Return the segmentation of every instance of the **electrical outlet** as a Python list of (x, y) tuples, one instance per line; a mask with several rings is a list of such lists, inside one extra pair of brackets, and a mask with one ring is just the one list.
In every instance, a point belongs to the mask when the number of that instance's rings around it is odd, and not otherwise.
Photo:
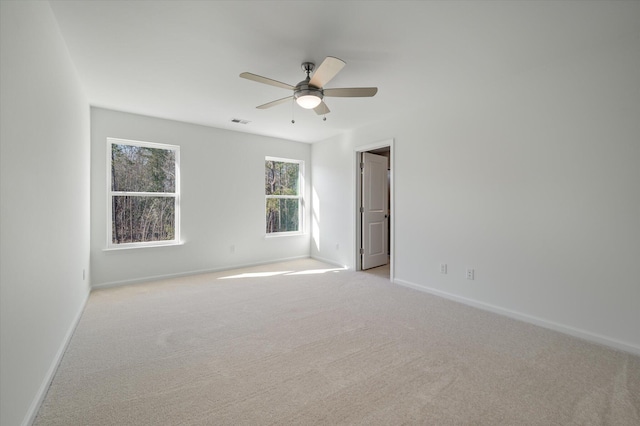
[(474, 280), (475, 274), (475, 273), (474, 269), (470, 268), (469, 267), (466, 271), (466, 278), (469, 280)]
[(447, 274), (447, 264), (445, 263), (441, 263), (440, 266), (440, 273), (445, 274)]
[(230, 251), (231, 253), (235, 253), (235, 245), (233, 244), (231, 245), (230, 246)]

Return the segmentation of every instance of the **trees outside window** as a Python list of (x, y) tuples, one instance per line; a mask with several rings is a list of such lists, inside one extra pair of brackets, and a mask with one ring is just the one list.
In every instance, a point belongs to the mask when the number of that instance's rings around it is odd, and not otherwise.
[(301, 187), (304, 165), (303, 161), (266, 157), (265, 162), (265, 193), (266, 215), (266, 235), (278, 233), (297, 233), (302, 232), (302, 194)]
[(179, 146), (116, 139), (108, 138), (108, 194), (109, 200), (108, 247), (133, 247), (163, 244), (179, 243)]

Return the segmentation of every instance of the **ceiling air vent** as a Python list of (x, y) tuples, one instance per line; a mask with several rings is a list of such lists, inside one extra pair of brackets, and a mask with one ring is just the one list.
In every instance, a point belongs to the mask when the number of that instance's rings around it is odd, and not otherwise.
[(235, 118), (234, 118), (230, 121), (234, 123), (247, 124), (251, 121), (247, 120), (246, 120)]

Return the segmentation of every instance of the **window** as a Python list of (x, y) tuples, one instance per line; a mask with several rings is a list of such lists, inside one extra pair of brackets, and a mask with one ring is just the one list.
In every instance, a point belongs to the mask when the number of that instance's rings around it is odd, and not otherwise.
[(179, 146), (107, 138), (108, 154), (108, 179), (108, 202), (107, 239), (109, 248), (141, 247), (155, 245), (179, 244)]
[(267, 235), (291, 233), (302, 233), (302, 188), (304, 161), (265, 157), (265, 179), (266, 231)]

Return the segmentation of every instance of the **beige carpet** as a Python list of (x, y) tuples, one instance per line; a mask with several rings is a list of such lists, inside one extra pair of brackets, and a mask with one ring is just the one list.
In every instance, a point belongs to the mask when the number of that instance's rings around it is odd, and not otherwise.
[(640, 358), (393, 284), (375, 273), (342, 271), (312, 259), (94, 291), (34, 424), (39, 425), (168, 425), (375, 424), (486, 425), (640, 425)]

